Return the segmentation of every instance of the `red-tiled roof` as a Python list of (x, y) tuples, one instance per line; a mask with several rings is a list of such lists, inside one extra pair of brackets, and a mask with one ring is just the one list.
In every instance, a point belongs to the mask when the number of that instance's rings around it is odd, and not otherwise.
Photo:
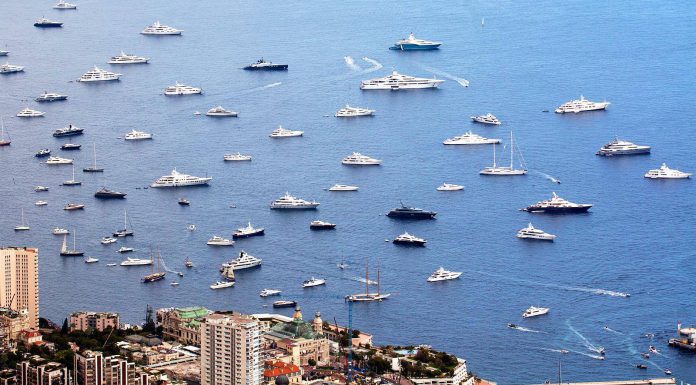
[(263, 375), (268, 378), (271, 377), (276, 377), (282, 375), (287, 375), (301, 371), (299, 367), (293, 364), (289, 364), (281, 361), (277, 361), (272, 363), (271, 362), (272, 369), (265, 370)]

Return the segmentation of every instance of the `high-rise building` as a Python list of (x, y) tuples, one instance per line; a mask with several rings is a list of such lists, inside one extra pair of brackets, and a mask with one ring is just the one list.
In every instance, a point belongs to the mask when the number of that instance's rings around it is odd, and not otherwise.
[(70, 382), (67, 368), (56, 362), (49, 362), (35, 355), (28, 360), (17, 363), (16, 370), (16, 385), (69, 385)]
[(38, 329), (39, 307), (38, 274), (38, 249), (32, 248), (6, 247), (8, 248), (0, 248), (0, 262), (2, 270), (0, 274), (0, 307), (12, 309), (28, 317), (27, 321), (28, 327)]
[(119, 328), (119, 316), (117, 313), (105, 312), (87, 312), (83, 311), (70, 314), (69, 320), (70, 330), (73, 331), (77, 330), (86, 331), (90, 330), (103, 331), (108, 328), (117, 329)]
[(262, 364), (260, 356), (261, 333), (259, 322), (255, 319), (249, 316), (237, 314), (223, 314), (215, 313), (207, 316), (201, 327), (201, 385), (260, 385), (263, 379)]
[(104, 358), (102, 353), (88, 350), (74, 354), (74, 385), (104, 385)]

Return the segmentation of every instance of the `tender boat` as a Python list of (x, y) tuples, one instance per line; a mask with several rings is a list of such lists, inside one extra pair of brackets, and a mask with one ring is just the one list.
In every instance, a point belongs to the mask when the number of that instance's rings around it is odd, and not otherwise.
[(408, 207), (402, 203), (401, 206), (393, 209), (386, 214), (388, 217), (400, 219), (434, 219), (438, 212), (424, 210), (419, 208)]
[(184, 30), (179, 30), (162, 24), (158, 21), (157, 21), (151, 25), (146, 27), (140, 34), (147, 35), (181, 35)]
[(121, 262), (120, 265), (123, 266), (137, 266), (150, 265), (154, 264), (152, 259), (150, 259), (128, 258), (127, 259)]
[(66, 151), (71, 151), (80, 150), (81, 148), (81, 144), (66, 143), (61, 146), (60, 149)]
[(464, 186), (455, 184), (443, 183), (443, 184), (437, 187), (436, 190), (439, 191), (459, 191), (464, 189)]
[(249, 222), (247, 226), (242, 228), (238, 228), (233, 234), (233, 239), (241, 238), (245, 238), (255, 236), (264, 235), (264, 228), (254, 228), (250, 222)]
[(0, 56), (7, 56), (9, 53), (9, 51), (0, 50)]
[(554, 241), (557, 235), (550, 234), (543, 231), (532, 226), (531, 221), (527, 227), (522, 229), (517, 232), (517, 237), (521, 239), (529, 239), (550, 241)]
[(153, 135), (150, 133), (139, 131), (138, 131), (134, 129), (133, 130), (124, 135), (124, 140), (128, 140), (132, 141), (139, 140), (148, 140), (153, 138)]
[(242, 250), (237, 258), (228, 262), (222, 264), (220, 270), (223, 271), (224, 269), (239, 270), (251, 268), (259, 266), (262, 264), (262, 259), (253, 256), (249, 254)]
[(297, 302), (295, 301), (282, 300), (278, 301), (273, 302), (273, 308), (292, 308), (297, 306)]
[(73, 10), (77, 9), (77, 5), (66, 2), (63, 0), (59, 0), (53, 7), (54, 9), (65, 10)]
[(6, 64), (0, 65), (0, 74), (8, 74), (21, 72), (25, 71), (23, 66), (13, 65), (9, 64), (9, 62), (4, 63)]
[(62, 137), (73, 136), (82, 135), (84, 130), (84, 129), (76, 127), (69, 123), (68, 127), (60, 128), (61, 129), (56, 129), (52, 134), (53, 137)]
[(651, 146), (637, 145), (633, 143), (615, 138), (615, 139), (601, 147), (597, 152), (596, 155), (604, 156), (608, 157), (618, 155), (631, 155), (650, 154)]
[(358, 191), (359, 187), (357, 186), (338, 184), (336, 184), (331, 187), (327, 190), (330, 191), (334, 192), (341, 191)]
[(345, 165), (361, 166), (368, 165), (380, 165), (383, 160), (375, 159), (357, 152), (353, 152), (352, 154), (342, 159), (341, 163)]
[(691, 177), (692, 173), (683, 172), (675, 169), (671, 169), (664, 163), (659, 167), (661, 168), (649, 170), (644, 176), (645, 178), (656, 179), (686, 179)]
[(70, 159), (52, 156), (50, 157), (49, 157), (45, 163), (48, 165), (55, 165), (68, 164), (72, 164), (74, 160)]
[(495, 125), (499, 125), (501, 124), (500, 120), (492, 114), (490, 113), (485, 114), (487, 115), (472, 116), (470, 117), (474, 122), (484, 124)]
[(102, 239), (100, 241), (101, 244), (109, 244), (117, 242), (117, 239), (112, 237), (106, 236), (104, 237), (102, 237)]
[(47, 201), (39, 200), (40, 201), (36, 201), (35, 204), (37, 206), (44, 206), (48, 204), (48, 202)]
[(610, 104), (609, 102), (592, 102), (586, 99), (581, 95), (579, 99), (569, 101), (558, 107), (555, 111), (557, 113), (575, 113), (589, 111), (599, 110), (603, 110), (607, 108)]
[(17, 113), (17, 117), (27, 118), (34, 117), (41, 117), (45, 115), (45, 112), (42, 112), (37, 110), (33, 110), (27, 107)]
[(286, 191), (285, 195), (277, 199), (271, 203), (270, 208), (273, 209), (282, 209), (286, 210), (288, 209), (301, 210), (316, 209), (321, 203), (314, 201), (309, 201), (294, 197), (290, 195)]
[(257, 62), (247, 66), (243, 67), (244, 70), (259, 71), (281, 71), (288, 70), (288, 64), (275, 64), (269, 61), (266, 61), (262, 58), (257, 61)]
[(51, 150), (46, 148), (47, 149), (40, 149), (40, 150), (36, 152), (34, 156), (38, 158), (50, 156), (51, 152)]
[(84, 254), (85, 253), (76, 249), (76, 234), (77, 233), (73, 232), (73, 248), (72, 250), (68, 249), (67, 242), (67, 235), (64, 235), (64, 237), (62, 245), (60, 251), (60, 256), (72, 257), (77, 256), (83, 256)]
[(417, 39), (413, 33), (410, 33), (408, 38), (397, 41), (393, 46), (389, 47), (390, 50), (410, 51), (415, 50), (433, 50), (438, 49), (442, 42), (430, 41), (421, 39)]
[(366, 109), (368, 108), (353, 107), (346, 105), (345, 107), (340, 109), (335, 113), (335, 117), (351, 117), (368, 116), (372, 116), (376, 110)]
[(186, 268), (192, 268), (193, 266), (193, 262), (187, 257), (185, 260), (185, 264)]
[(64, 206), (63, 210), (67, 211), (82, 210), (84, 209), (85, 205), (83, 204), (70, 203), (65, 206)]
[(550, 308), (538, 307), (532, 306), (523, 312), (522, 316), (525, 318), (529, 318), (547, 314), (550, 310)]
[(170, 96), (191, 95), (198, 94), (202, 94), (202, 89), (200, 88), (189, 86), (182, 84), (177, 81), (174, 86), (167, 87), (164, 91), (164, 95)]
[(95, 192), (94, 197), (101, 199), (123, 199), (126, 197), (127, 193), (120, 192), (108, 189), (109, 188), (103, 187), (101, 188)]
[(134, 248), (129, 247), (125, 246), (121, 246), (117, 251), (119, 253), (123, 253), (134, 252)]
[(262, 297), (275, 296), (280, 295), (282, 291), (281, 290), (271, 289), (264, 289), (260, 292), (260, 296)]
[(278, 127), (278, 128), (273, 131), (272, 132), (269, 136), (272, 138), (296, 137), (298, 137), (303, 136), (304, 132), (303, 131), (291, 130), (286, 129), (281, 126)]
[(313, 230), (326, 230), (335, 229), (336, 225), (336, 224), (319, 220), (315, 220), (310, 223), (310, 229)]
[(427, 242), (426, 240), (415, 236), (406, 232), (396, 237), (393, 241), (394, 244), (411, 245), (420, 246), (424, 246)]
[(511, 131), (510, 136), (510, 166), (500, 166), (496, 164), (496, 146), (498, 145), (493, 144), (493, 165), (490, 167), (486, 167), (479, 172), (480, 175), (495, 176), (518, 176), (527, 174), (527, 170), (522, 158), (518, 148), (518, 157), (520, 161), (521, 165), (521, 169), (514, 169), (514, 152), (515, 146), (513, 136)]
[(207, 245), (214, 246), (230, 246), (234, 245), (235, 242), (229, 239), (226, 239), (222, 237), (214, 235), (214, 236), (210, 238), (207, 242)]
[(541, 213), (561, 214), (570, 213), (586, 213), (592, 206), (592, 204), (579, 204), (570, 202), (557, 196), (555, 192), (552, 192), (552, 197), (551, 199), (540, 201), (521, 210), (523, 211)]
[(431, 274), (427, 279), (428, 282), (433, 282), (449, 280), (453, 280), (459, 278), (463, 272), (457, 272), (445, 270), (443, 267), (439, 267), (436, 271)]
[(62, 22), (54, 21), (43, 17), (39, 19), (34, 23), (35, 28), (36, 27), (43, 28), (58, 28), (62, 27), (63, 23)]
[(228, 288), (234, 286), (235, 282), (233, 281), (216, 281), (214, 284), (210, 285), (210, 288), (213, 289), (219, 289)]
[(65, 235), (70, 233), (68, 229), (59, 228), (56, 228), (52, 229), (52, 234), (55, 235)]
[(94, 68), (83, 74), (77, 81), (80, 82), (91, 82), (114, 81), (118, 81), (122, 75), (122, 74), (110, 72), (100, 68), (94, 65)]
[(24, 214), (23, 207), (21, 210), (21, 224), (16, 226), (14, 229), (14, 231), (26, 231), (30, 230), (30, 227), (26, 224)]
[(122, 50), (120, 54), (111, 58), (108, 62), (108, 64), (147, 64), (150, 59), (146, 57), (142, 57), (135, 55), (124, 53)]
[(172, 173), (169, 175), (162, 176), (151, 184), (151, 187), (155, 188), (174, 187), (182, 187), (203, 185), (207, 185), (212, 179), (212, 177), (199, 177), (180, 173), (175, 169), (173, 169)]
[(244, 155), (238, 152), (239, 153), (233, 154), (225, 154), (223, 157), (224, 161), (250, 161), (252, 160), (252, 156), (248, 155)]
[(188, 206), (190, 205), (190, 201), (187, 199), (183, 197), (178, 199), (178, 204), (182, 206)]
[(362, 81), (360, 87), (363, 90), (402, 90), (415, 89), (436, 88), (445, 80), (422, 78), (420, 78), (401, 74), (394, 70), (392, 74), (385, 77)]
[(310, 279), (303, 281), (302, 286), (304, 288), (314, 287), (317, 286), (324, 285), (326, 284), (326, 280), (319, 278), (311, 277)]
[(493, 139), (485, 138), (479, 135), (475, 134), (471, 131), (469, 131), (461, 135), (446, 139), (442, 144), (449, 145), (472, 145), (493, 144), (497, 144), (502, 141), (499, 139)]
[(228, 110), (227, 110), (221, 106), (217, 106), (208, 110), (206, 113), (206, 116), (217, 117), (237, 117), (238, 113), (234, 111)]
[(84, 259), (85, 264), (86, 263), (95, 263), (99, 261), (99, 259), (97, 258), (92, 257), (88, 257)]
[(44, 93), (39, 96), (34, 100), (37, 102), (47, 102), (62, 101), (67, 100), (68, 96), (55, 93), (44, 92)]

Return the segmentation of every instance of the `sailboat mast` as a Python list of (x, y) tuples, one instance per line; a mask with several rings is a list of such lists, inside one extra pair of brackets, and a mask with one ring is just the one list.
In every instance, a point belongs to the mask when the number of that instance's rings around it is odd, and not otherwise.
[(493, 168), (496, 168), (496, 145), (498, 145), (494, 143), (493, 148)]
[(381, 295), (380, 294), (380, 267), (378, 263), (377, 272), (377, 296)]
[(366, 259), (366, 266), (365, 271), (366, 275), (365, 279), (366, 289), (366, 295), (369, 295), (369, 273), (368, 262)]
[(73, 251), (77, 250), (76, 249), (76, 230), (74, 230), (73, 233)]
[(96, 168), (96, 143), (93, 143), (93, 168), (97, 169)]
[(512, 131), (510, 133), (511, 142), (510, 143), (510, 168), (512, 171), (513, 167), (513, 155), (514, 141)]

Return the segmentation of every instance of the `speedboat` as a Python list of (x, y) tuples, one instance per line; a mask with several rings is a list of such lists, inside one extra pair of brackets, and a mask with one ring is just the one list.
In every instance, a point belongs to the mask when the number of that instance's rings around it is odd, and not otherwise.
[(357, 186), (338, 184), (334, 185), (327, 190), (330, 191), (335, 192), (338, 191), (358, 191), (359, 187)]
[(647, 172), (644, 176), (645, 178), (656, 179), (686, 179), (691, 177), (692, 173), (683, 172), (675, 169), (671, 169), (664, 163), (657, 169), (652, 169)]
[(65, 235), (70, 233), (68, 229), (59, 228), (56, 228), (52, 229), (52, 234), (55, 235)]
[(170, 96), (189, 95), (198, 94), (202, 94), (202, 89), (200, 88), (189, 86), (182, 84), (177, 81), (174, 86), (167, 87), (164, 91), (164, 95)]
[(82, 210), (84, 209), (85, 205), (83, 204), (70, 203), (65, 206), (64, 206), (63, 210), (67, 211)]
[(286, 191), (285, 195), (277, 199), (271, 203), (270, 208), (273, 209), (293, 209), (298, 210), (316, 209), (321, 203), (314, 201), (309, 201), (294, 197), (290, 195)]
[(539, 307), (531, 306), (526, 310), (522, 313), (523, 318), (529, 318), (547, 314), (550, 310), (550, 308)]
[(604, 156), (608, 157), (618, 155), (631, 155), (650, 154), (651, 146), (637, 145), (633, 143), (615, 138), (615, 139), (601, 147), (597, 152), (596, 155)]
[(73, 159), (63, 158), (54, 156), (50, 156), (45, 163), (48, 165), (73, 164)]
[(470, 145), (493, 144), (497, 144), (502, 141), (499, 139), (493, 139), (485, 138), (479, 135), (475, 134), (471, 131), (469, 131), (461, 135), (446, 139), (442, 144), (449, 145)]
[(254, 228), (250, 222), (249, 222), (247, 226), (242, 228), (238, 228), (233, 234), (233, 239), (241, 238), (245, 238), (254, 236), (263, 235), (265, 230), (264, 228)]
[(527, 227), (522, 229), (517, 232), (517, 237), (523, 239), (529, 239), (550, 241), (554, 241), (557, 235), (550, 234), (543, 231), (532, 226), (531, 221)]
[(171, 282), (170, 285), (173, 286), (178, 286), (179, 284), (180, 283), (173, 281), (175, 282)]
[(400, 219), (434, 219), (438, 212), (424, 210), (419, 208), (412, 207), (408, 207), (402, 203), (401, 207), (394, 208), (386, 214), (388, 217)]
[(239, 270), (256, 267), (262, 265), (262, 259), (253, 256), (249, 254), (242, 250), (237, 258), (228, 262), (222, 264), (221, 271), (225, 269)]
[(190, 201), (187, 199), (183, 197), (178, 199), (178, 204), (182, 206), (188, 206), (190, 205)]
[(106, 236), (104, 237), (102, 237), (102, 239), (100, 241), (101, 244), (109, 244), (117, 242), (117, 239), (112, 237)]
[(581, 95), (579, 99), (569, 101), (558, 107), (555, 111), (557, 113), (575, 113), (589, 111), (599, 110), (603, 110), (607, 108), (610, 103), (605, 101), (603, 102), (592, 102), (586, 99)]
[(35, 192), (44, 192), (49, 191), (49, 188), (44, 186), (35, 186), (34, 189)]
[(293, 308), (297, 306), (297, 305), (296, 301), (281, 300), (279, 301), (275, 301), (273, 304), (273, 308)]
[(493, 125), (500, 125), (501, 123), (493, 114), (489, 113), (485, 114), (487, 115), (472, 116), (470, 117), (474, 122), (479, 123)]
[(335, 117), (351, 117), (368, 116), (372, 116), (376, 110), (366, 109), (368, 108), (352, 107), (347, 105), (343, 108), (342, 108), (335, 113)]
[(257, 62), (247, 66), (243, 67), (244, 70), (261, 71), (281, 71), (289, 69), (287, 64), (275, 64), (269, 61), (266, 61), (262, 58), (257, 61)]
[(402, 90), (415, 89), (436, 88), (445, 80), (422, 78), (420, 78), (401, 74), (394, 70), (392, 74), (385, 77), (362, 81), (360, 87), (363, 90)]
[(433, 282), (449, 280), (457, 279), (461, 276), (462, 272), (457, 272), (445, 270), (443, 267), (439, 267), (436, 271), (431, 274), (427, 279), (428, 282)]
[(146, 27), (140, 34), (147, 35), (181, 35), (184, 30), (179, 30), (162, 24), (158, 21), (157, 21), (151, 25)]
[(244, 155), (238, 152), (239, 153), (233, 154), (225, 154), (223, 157), (224, 161), (250, 161), (252, 160), (252, 156), (248, 155)]
[(40, 150), (36, 152), (34, 156), (39, 158), (48, 156), (51, 154), (51, 150), (46, 148), (47, 149), (40, 149)]
[(273, 131), (272, 132), (269, 136), (272, 138), (294, 137), (296, 137), (303, 136), (304, 132), (302, 131), (294, 130), (290, 130), (286, 129), (281, 126), (278, 127), (278, 128)]
[(237, 117), (238, 113), (234, 111), (228, 110), (227, 110), (221, 106), (217, 106), (208, 110), (206, 113), (206, 116), (217, 117)]
[(393, 242), (395, 244), (409, 245), (424, 246), (427, 242), (426, 240), (415, 236), (406, 232), (401, 234), (394, 239)]
[(421, 39), (417, 39), (413, 33), (410, 33), (408, 38), (397, 41), (394, 45), (389, 48), (391, 50), (409, 51), (416, 50), (433, 50), (438, 49), (442, 42), (430, 41)]
[(150, 265), (154, 264), (152, 259), (150, 259), (128, 258), (127, 259), (121, 262), (120, 265), (123, 266), (137, 266)]
[(81, 144), (68, 143), (61, 145), (60, 149), (66, 151), (71, 151), (80, 150), (81, 148)]
[(145, 140), (152, 139), (153, 135), (150, 133), (139, 131), (138, 131), (134, 129), (133, 130), (124, 135), (124, 140), (129, 140), (133, 141), (138, 140)]
[(382, 160), (372, 158), (368, 156), (363, 155), (357, 152), (353, 152), (352, 154), (342, 159), (341, 163), (345, 165), (380, 165), (382, 162)]
[(61, 129), (56, 129), (52, 134), (53, 137), (62, 137), (73, 136), (82, 135), (84, 130), (84, 129), (76, 127), (69, 123), (68, 127), (60, 128)]
[(122, 50), (120, 54), (111, 58), (108, 62), (108, 64), (147, 64), (150, 59), (146, 57), (142, 57), (130, 54), (126, 54)]
[(40, 201), (36, 201), (35, 204), (37, 206), (44, 206), (48, 204), (48, 202), (47, 201), (39, 200)]
[(134, 248), (129, 247), (125, 246), (121, 246), (117, 251), (119, 253), (124, 253), (133, 252), (134, 250)]
[(179, 173), (174, 168), (170, 175), (166, 175), (159, 178), (150, 185), (154, 188), (173, 187), (183, 187), (190, 186), (207, 185), (212, 179), (212, 177), (200, 177)]
[(336, 224), (319, 220), (315, 220), (310, 223), (310, 229), (313, 230), (324, 230), (335, 229), (336, 225)]
[(89, 256), (83, 260), (85, 261), (83, 262), (88, 263), (95, 263), (99, 261), (99, 259), (98, 258), (90, 257)]
[(51, 93), (45, 92), (39, 96), (34, 100), (37, 102), (50, 102), (67, 100), (68, 96), (55, 93)]
[(62, 22), (54, 21), (43, 17), (39, 19), (34, 23), (35, 28), (36, 27), (43, 28), (58, 28), (62, 27), (63, 23)]
[(269, 289), (263, 289), (260, 293), (260, 295), (261, 297), (276, 296), (281, 294), (281, 290)]
[(592, 206), (592, 204), (583, 204), (573, 203), (557, 196), (556, 192), (552, 192), (552, 197), (551, 199), (540, 201), (521, 210), (524, 211), (538, 213), (564, 214), (567, 213), (586, 213)]
[(647, 365), (643, 364), (638, 364), (635, 366), (639, 369), (647, 369)]
[(193, 262), (187, 257), (185, 261), (185, 266), (188, 268), (192, 268), (193, 266)]
[(234, 241), (230, 240), (231, 239), (226, 239), (219, 236), (214, 235), (214, 236), (210, 238), (207, 242), (207, 245), (216, 246), (230, 246), (234, 245)]
[(95, 67), (82, 75), (77, 81), (80, 82), (90, 82), (113, 81), (118, 81), (122, 75), (122, 74), (110, 72), (95, 66)]
[(33, 110), (27, 107), (17, 113), (16, 117), (21, 117), (25, 118), (32, 117), (40, 117), (45, 115), (45, 112), (42, 112), (37, 110)]
[(438, 186), (436, 190), (439, 191), (456, 191), (463, 190), (465, 186), (455, 184), (443, 183), (442, 185)]
[(233, 281), (216, 281), (214, 284), (210, 285), (210, 288), (213, 289), (219, 289), (226, 288), (234, 286), (235, 282)]
[(309, 280), (305, 280), (302, 284), (302, 287), (306, 288), (318, 286), (327, 284), (325, 280), (320, 278), (311, 277)]
[(672, 375), (672, 371), (671, 370), (666, 368), (665, 370), (664, 368), (664, 373), (667, 375)]
[(66, 2), (63, 0), (59, 0), (58, 3), (53, 6), (54, 9), (67, 10), (72, 10), (77, 9), (77, 5)]

